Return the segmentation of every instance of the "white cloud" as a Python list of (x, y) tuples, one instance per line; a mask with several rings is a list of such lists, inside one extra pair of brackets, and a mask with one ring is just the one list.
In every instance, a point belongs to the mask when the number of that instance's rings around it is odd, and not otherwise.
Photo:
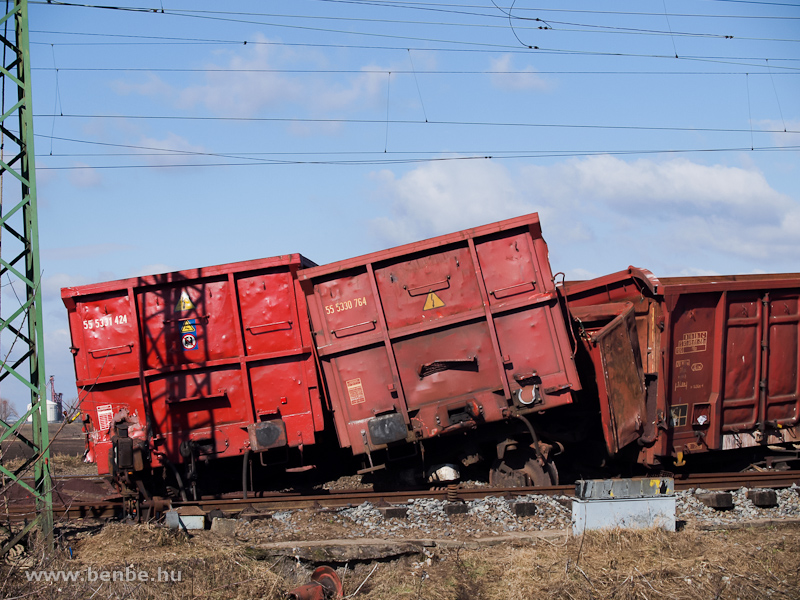
[(88, 279), (80, 275), (73, 275), (62, 273), (58, 273), (50, 276), (44, 276), (42, 279), (42, 292), (44, 300), (55, 299), (60, 299), (60, 288), (78, 286), (88, 283)]
[(628, 161), (608, 156), (571, 160), (547, 166), (531, 165), (512, 171), (497, 163), (464, 161), (427, 164), (397, 177), (386, 170), (376, 175), (378, 200), (389, 202), (389, 215), (374, 222), (375, 230), (388, 243), (408, 241), (535, 211), (539, 212), (545, 237), (559, 256), (553, 264), (554, 271), (567, 270), (572, 277), (614, 271), (631, 263), (659, 270), (660, 275), (791, 269), (792, 257), (800, 256), (800, 201), (774, 190), (761, 172), (754, 169), (719, 165), (704, 165), (684, 159), (659, 161), (647, 159)]
[(521, 69), (512, 66), (512, 54), (505, 54), (491, 61), (490, 71), (492, 72), (491, 79), (492, 85), (500, 89), (511, 91), (533, 90), (546, 91), (552, 88), (552, 84), (538, 75), (533, 67), (527, 66)]
[(349, 110), (373, 106), (378, 100), (385, 101), (387, 76), (385, 71), (392, 69), (373, 65), (364, 66), (361, 71), (342, 79), (306, 73), (290, 74), (278, 72), (281, 68), (312, 64), (311, 69), (327, 59), (314, 53), (299, 53), (267, 44), (268, 39), (257, 33), (255, 41), (263, 43), (251, 44), (235, 51), (219, 52), (219, 60), (203, 65), (207, 69), (203, 82), (181, 88), (170, 85), (155, 74), (149, 72), (142, 82), (116, 81), (113, 90), (122, 95), (135, 94), (168, 100), (182, 110), (201, 107), (215, 114), (243, 117), (251, 117), (261, 114), (267, 109), (301, 106), (315, 114), (331, 111)]
[(617, 231), (639, 227), (653, 235), (670, 236), (661, 242), (665, 247), (704, 249), (764, 260), (782, 253), (800, 251), (800, 241), (796, 234), (800, 225), (800, 203), (773, 189), (762, 174), (756, 170), (718, 165), (702, 165), (682, 158), (660, 162), (644, 159), (628, 162), (608, 155), (580, 160), (573, 160), (550, 167), (527, 167), (524, 175), (536, 184), (537, 193), (550, 205), (562, 204), (583, 209), (603, 221), (603, 212), (610, 210), (614, 217), (610, 226)]
[(169, 273), (175, 271), (176, 269), (169, 265), (161, 263), (156, 263), (154, 264), (144, 265), (128, 273), (127, 278), (158, 274)]
[(800, 134), (791, 132), (800, 131), (800, 120), (794, 120), (785, 121), (769, 120), (760, 120), (755, 123), (764, 130), (775, 132), (770, 134), (772, 140), (772, 144), (779, 147), (800, 146)]
[(575, 159), (552, 167), (530, 166), (524, 171), (536, 184), (538, 193), (549, 198), (579, 198), (583, 200), (602, 201), (605, 205), (629, 216), (684, 215), (716, 217), (722, 209), (729, 215), (732, 211), (737, 217), (764, 222), (774, 222), (794, 204), (789, 198), (771, 188), (763, 175), (757, 171), (719, 165), (708, 166), (681, 159), (658, 162), (646, 158), (629, 162), (610, 156), (597, 156), (579, 160)]
[(533, 206), (524, 202), (509, 173), (502, 165), (488, 161), (463, 160), (444, 163), (428, 163), (397, 178), (391, 171), (385, 170), (375, 175), (379, 188), (379, 198), (389, 200), (392, 216), (378, 219), (373, 223), (376, 232), (391, 243), (398, 243), (482, 224), (531, 212)]
[(145, 81), (138, 82), (118, 81), (111, 82), (111, 89), (120, 95), (129, 95), (134, 94), (155, 97), (168, 97), (172, 95), (173, 91), (172, 87), (161, 79), (160, 77), (153, 73), (144, 73)]
[(77, 162), (73, 163), (73, 168), (69, 173), (69, 180), (71, 184), (77, 187), (84, 188), (99, 187), (102, 183), (102, 178), (98, 170), (82, 162)]
[[(226, 64), (207, 64), (206, 68), (211, 69), (206, 75), (205, 83), (189, 86), (176, 92), (178, 107), (189, 108), (200, 105), (218, 114), (229, 114), (246, 117), (253, 116), (266, 107), (288, 102), (302, 101), (303, 89), (297, 78), (291, 78), (281, 73), (267, 72), (267, 70), (276, 68), (274, 48), (263, 44), (256, 44), (238, 54), (232, 52)], [(263, 37), (258, 41), (267, 41)]]

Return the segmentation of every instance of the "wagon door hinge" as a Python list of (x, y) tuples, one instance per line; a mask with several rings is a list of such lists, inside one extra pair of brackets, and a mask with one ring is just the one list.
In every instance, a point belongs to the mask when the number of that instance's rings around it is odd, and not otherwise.
[(665, 413), (661, 410), (658, 410), (657, 413), (656, 424), (658, 429), (666, 431), (669, 429), (669, 425), (665, 417)]

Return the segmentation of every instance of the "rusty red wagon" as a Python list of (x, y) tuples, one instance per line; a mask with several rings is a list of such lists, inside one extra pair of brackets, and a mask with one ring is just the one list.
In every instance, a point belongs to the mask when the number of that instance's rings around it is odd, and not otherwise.
[(163, 465), (191, 480), (197, 462), (236, 456), (278, 448), (301, 448), (315, 444), (315, 435), (325, 427), (305, 301), (296, 279), (298, 270), (314, 264), (298, 254), (263, 259), (62, 289), (62, 298), (68, 310), (76, 374), (91, 459), (97, 463), (99, 473), (141, 474)]
[(508, 421), (513, 417), (538, 412), (569, 404), (580, 384), (573, 360), (570, 336), (548, 261), (548, 253), (536, 213), (302, 271), (298, 274), (306, 295), (313, 332), (332, 407), (340, 446), (369, 459), (370, 468), (379, 468), (374, 452)]
[(613, 345), (615, 356), (594, 362), (603, 416), (603, 429), (610, 454), (637, 438), (641, 444), (640, 462), (650, 465), (665, 464), (683, 465), (689, 455), (746, 448), (772, 449), (776, 460), (797, 455), (798, 434), (795, 429), (800, 415), (800, 274), (772, 274), (671, 278), (656, 278), (648, 270), (633, 268), (565, 287), (571, 313), (576, 318), (586, 351), (597, 354), (603, 343), (595, 333), (611, 321), (601, 313), (627, 315), (627, 335), (617, 337)]

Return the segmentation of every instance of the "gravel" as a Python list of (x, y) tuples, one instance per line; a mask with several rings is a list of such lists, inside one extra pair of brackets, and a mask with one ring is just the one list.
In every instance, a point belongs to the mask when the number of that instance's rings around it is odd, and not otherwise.
[[(236, 535), (241, 539), (279, 541), (348, 538), (372, 538), (395, 539), (412, 538), (465, 539), (543, 531), (568, 531), (571, 526), (570, 498), (538, 495), (529, 495), (509, 500), (498, 496), (464, 502), (468, 507), (468, 513), (448, 516), (445, 511), (446, 501), (431, 499), (413, 499), (408, 502), (406, 518), (385, 518), (380, 510), (369, 502), (353, 507), (339, 509), (282, 511), (274, 513), (272, 517), (239, 524)], [(766, 519), (800, 519), (800, 489), (793, 487), (777, 491), (778, 505), (773, 508), (757, 508), (746, 496), (747, 490), (743, 488), (732, 493), (734, 508), (727, 511), (717, 511), (702, 504), (696, 496), (709, 490), (696, 489), (676, 493), (676, 517), (688, 527), (722, 526)], [(520, 517), (516, 515), (513, 505), (518, 502), (533, 503), (536, 507), (535, 515)]]
[(764, 519), (775, 519), (800, 518), (800, 488), (793, 484), (792, 487), (775, 491), (778, 499), (778, 506), (771, 508), (758, 508), (746, 496), (748, 489), (744, 487), (732, 493), (734, 507), (730, 510), (715, 510), (706, 506), (699, 501), (696, 496), (703, 493), (708, 493), (709, 490), (699, 489), (677, 492), (676, 515), (677, 519), (702, 525), (726, 525)]

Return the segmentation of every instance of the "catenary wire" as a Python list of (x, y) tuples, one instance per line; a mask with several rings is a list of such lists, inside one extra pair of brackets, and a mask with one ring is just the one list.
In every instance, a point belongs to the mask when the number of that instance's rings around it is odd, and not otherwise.
[[(259, 21), (229, 17), (213, 16), (218, 14), (235, 15), (240, 13), (224, 11), (208, 11), (162, 10), (131, 7), (83, 4), (49, 0), (46, 5), (101, 9), (153, 14), (163, 14), (174, 16), (228, 22), (259, 25), (281, 28), (304, 30), (327, 33), (419, 41), (488, 47), (504, 47), (503, 45), (490, 43), (460, 40), (450, 40), (434, 38), (364, 31), (343, 30), (290, 24)], [(519, 42), (531, 49), (541, 49), (538, 47)], [(280, 18), (288, 18), (294, 15), (281, 15)], [(320, 19), (328, 17), (315, 16), (306, 18), (316, 18)], [(523, 18), (527, 20), (541, 21), (541, 19), (533, 19)], [(666, 32), (661, 32), (660, 35), (671, 35)], [(721, 35), (716, 37), (725, 38), (730, 36)], [(677, 32), (673, 35), (683, 35)], [(685, 34), (689, 35), (701, 35), (699, 34)], [(643, 29), (640, 33), (646, 33)]]
[(167, 164), (125, 165), (77, 165), (58, 167), (37, 166), (37, 170), (63, 171), (95, 169), (100, 170), (124, 169), (177, 168), (198, 168), (240, 166), (307, 165), (352, 166), (404, 164), (413, 164), (439, 162), (483, 160), (496, 160), (573, 157), (607, 155), (634, 155), (738, 152), (762, 152), (766, 151), (793, 152), (799, 150), (800, 146), (785, 146), (747, 147), (644, 150), (600, 151), (578, 152), (567, 154), (557, 152), (543, 153), (523, 153), (501, 156), (484, 155), (474, 156), (365, 160), (266, 160), (245, 162)]
[[(390, 69), (292, 69), (250, 68), (192, 68), (170, 67), (31, 67), (32, 71), (85, 72), (165, 72), (188, 73), (273, 73), (296, 74), (388, 74)], [(596, 75), (601, 76), (610, 75), (697, 76), (720, 76), (743, 75), (746, 71), (664, 71), (576, 70), (471, 70), (464, 69), (454, 70), (413, 70), (391, 69), (392, 74), (443, 75)], [(780, 75), (800, 75), (799, 71), (783, 71), (775, 74)], [(770, 75), (769, 71), (748, 74), (752, 75)]]
[[(37, 31), (34, 33), (44, 33), (60, 35), (77, 35), (134, 39), (161, 40), (157, 42), (72, 42), (32, 41), (31, 44), (74, 46), (165, 45), (190, 45), (213, 44), (238, 45), (268, 45), (292, 47), (382, 50), (387, 51), (405, 51), (466, 53), (507, 54), (543, 55), (541, 54), (627, 58), (666, 59), (672, 61), (677, 59), (672, 54), (640, 54), (611, 52), (563, 50), (537, 47), (533, 52), (529, 49), (524, 49), (517, 45), (499, 45), (495, 48), (461, 48), (392, 46), (315, 43), (299, 43), (247, 40), (200, 40), (196, 38), (176, 38), (164, 36), (142, 36), (118, 34), (107, 34), (80, 32), (65, 32)], [(683, 55), (678, 60), (706, 62), (717, 64), (728, 64), (766, 70), (765, 64), (740, 61), (772, 61), (772, 68), (794, 70), (795, 67), (776, 65), (775, 62), (798, 62), (800, 58), (788, 57), (742, 57)]]
[[(388, 119), (389, 123), (401, 125), (485, 126), (490, 127), (519, 127), (542, 128), (585, 129), (614, 130), (654, 131), (714, 132), (721, 133), (750, 133), (750, 128), (677, 127), (667, 126), (611, 125), (556, 123), (502, 122), (478, 121), (454, 121), (432, 120)], [(198, 121), (267, 122), (337, 123), (344, 124), (385, 124), (387, 119), (323, 118), (279, 117), (202, 116), (176, 115), (118, 115), (64, 114), (43, 113), (33, 115), (37, 118), (66, 118), (155, 120)], [(789, 131), (761, 129), (758, 133), (800, 133), (794, 129)]]
[[(387, 152), (378, 150), (362, 151), (314, 151), (294, 152), (290, 151), (268, 152), (230, 152), (220, 153), (129, 144), (124, 144), (55, 136), (49, 136), (42, 134), (34, 134), (38, 137), (65, 142), (106, 147), (153, 151), (152, 155), (135, 152), (120, 154), (126, 156), (167, 156), (171, 155), (180, 156), (205, 156), (229, 158), (248, 158), (252, 156), (291, 156), (314, 155), (334, 155), (411, 154), (441, 154), (445, 155), (476, 154), (484, 155), (491, 154), (503, 154), (524, 152), (520, 150), (485, 150), (413, 151), (391, 151)], [(554, 153), (563, 152), (567, 154), (573, 154), (577, 152), (583, 152), (587, 150), (567, 150), (563, 151), (547, 150), (548, 153)], [(116, 154), (104, 153), (90, 154), (90, 156), (107, 156)], [(597, 150), (592, 152), (606, 153), (612, 151), (606, 150)], [(88, 156), (85, 154), (78, 154), (74, 156)]]

